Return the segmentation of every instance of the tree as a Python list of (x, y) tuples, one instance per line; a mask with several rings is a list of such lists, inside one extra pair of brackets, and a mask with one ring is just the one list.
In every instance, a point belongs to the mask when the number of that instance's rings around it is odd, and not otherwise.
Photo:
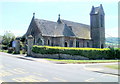
[(8, 46), (6, 47), (11, 47), (12, 46), (11, 42), (15, 39), (15, 35), (11, 32), (6, 31), (3, 37), (2, 44)]
[(0, 35), (0, 45), (2, 42), (3, 36)]

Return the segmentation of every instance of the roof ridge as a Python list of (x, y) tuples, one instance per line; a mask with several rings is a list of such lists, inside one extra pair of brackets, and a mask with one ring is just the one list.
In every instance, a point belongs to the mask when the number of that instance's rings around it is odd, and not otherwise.
[(74, 23), (84, 25), (89, 26), (91, 25), (86, 24), (73, 21), (61, 19), (62, 21), (66, 21)]
[(57, 22), (49, 20), (41, 19), (35, 18), (35, 20), (41, 20), (51, 22), (57, 23)]

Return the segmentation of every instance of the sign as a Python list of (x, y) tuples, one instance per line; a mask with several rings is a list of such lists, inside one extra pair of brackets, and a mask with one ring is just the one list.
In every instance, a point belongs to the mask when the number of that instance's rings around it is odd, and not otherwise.
[(12, 47), (16, 47), (16, 41), (13, 41), (12, 43)]

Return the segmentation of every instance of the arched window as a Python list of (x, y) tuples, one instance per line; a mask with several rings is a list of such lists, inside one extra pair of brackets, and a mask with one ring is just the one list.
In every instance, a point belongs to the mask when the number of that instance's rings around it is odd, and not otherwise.
[(100, 16), (100, 20), (101, 24), (100, 22), (101, 26), (102, 27), (103, 27), (103, 23), (104, 19), (103, 21), (103, 15)]
[(70, 40), (70, 47), (73, 47), (73, 40)]
[(42, 40), (39, 38), (37, 41), (38, 46), (39, 45), (42, 45)]
[(50, 40), (49, 41), (48, 39), (47, 44), (50, 45)]
[(66, 41), (65, 43), (65, 47), (69, 46), (68, 45)]
[(87, 42), (87, 47), (89, 47), (89, 42)]
[(101, 44), (101, 48), (104, 48), (104, 46), (105, 45)]
[(79, 47), (79, 41), (76, 41), (76, 47)]

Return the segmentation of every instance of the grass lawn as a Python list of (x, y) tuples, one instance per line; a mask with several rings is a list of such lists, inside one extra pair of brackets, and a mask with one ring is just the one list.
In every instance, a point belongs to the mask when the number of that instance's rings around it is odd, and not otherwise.
[(7, 50), (0, 50), (0, 52), (4, 52), (7, 53), (9, 51)]
[[(0, 52), (8, 53), (8, 50), (0, 50)], [(25, 54), (27, 52), (25, 52), (21, 50), (20, 49), (20, 54)], [(12, 53), (14, 52), (10, 53), (10, 54), (14, 54)]]
[(120, 60), (63, 60), (59, 59), (61, 60), (57, 59), (47, 59), (47, 60), (56, 62), (69, 63), (79, 64), (80, 63), (102, 63), (115, 62), (120, 62)]
[(116, 65), (107, 65), (103, 66), (105, 67), (113, 69), (119, 69), (120, 71), (120, 64)]

